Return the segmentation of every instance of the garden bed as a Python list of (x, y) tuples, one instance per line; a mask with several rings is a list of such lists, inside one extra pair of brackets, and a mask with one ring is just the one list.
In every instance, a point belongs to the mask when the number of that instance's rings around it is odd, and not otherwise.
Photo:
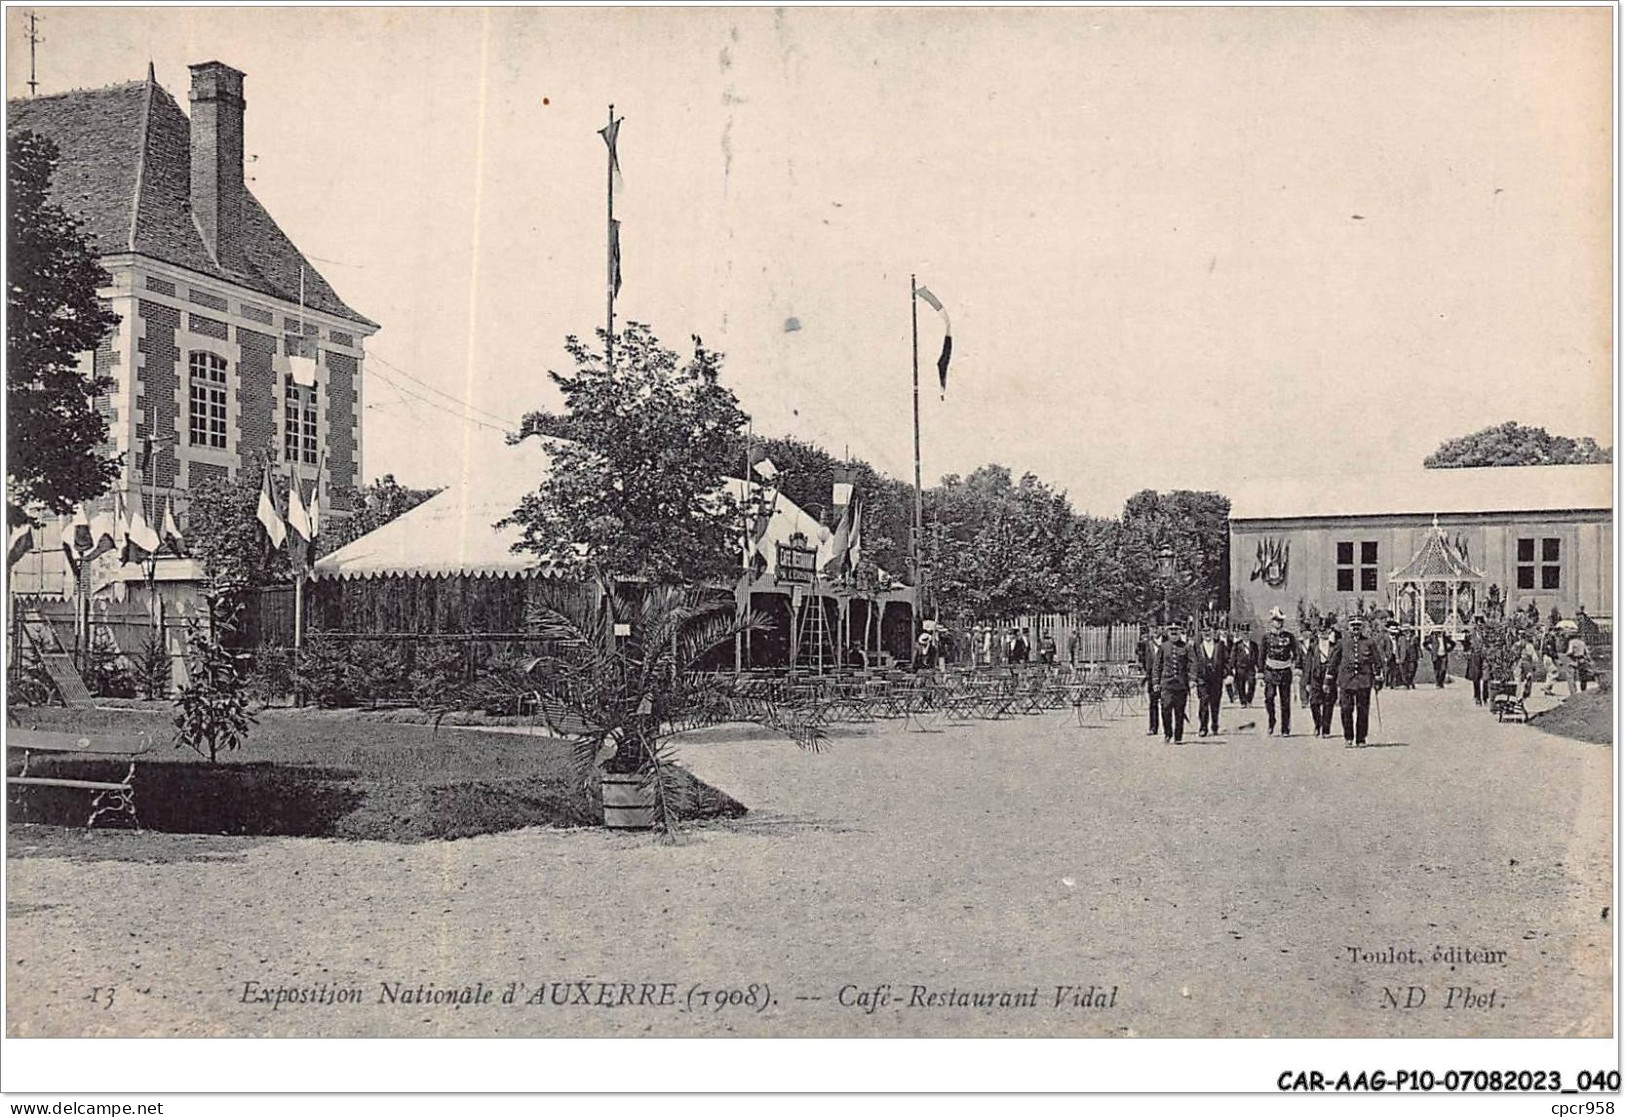
[[(17, 726), (89, 733), (101, 729), (152, 734), (160, 749), (139, 763), (136, 779), (137, 808), (143, 828), (178, 833), (302, 836), (406, 842), (464, 837), (532, 826), (576, 827), (598, 825), (598, 809), (572, 776), (568, 743), (550, 737), (482, 732), (355, 718), (308, 717), (292, 711), (264, 710), (243, 749), (211, 766), (189, 750), (171, 746), (172, 724), (167, 710), (38, 708), (14, 711)], [(10, 789), (11, 821), (83, 826), (90, 807), (83, 789), (28, 787)], [(96, 779), (122, 776), (124, 768), (92, 757), (35, 758), (30, 774)], [(736, 817), (746, 812), (741, 803), (685, 773), (693, 785), (691, 818)], [(8, 773), (20, 762), (8, 754)]]
[(1571, 696), (1556, 706), (1531, 716), (1528, 723), (1549, 733), (1591, 743), (1612, 745), (1614, 740), (1614, 718), (1611, 692), (1595, 689)]

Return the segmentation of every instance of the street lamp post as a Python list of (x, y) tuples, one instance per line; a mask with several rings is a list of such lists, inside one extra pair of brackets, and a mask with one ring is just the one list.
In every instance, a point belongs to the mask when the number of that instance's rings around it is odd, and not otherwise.
[(1162, 617), (1164, 625), (1171, 624), (1171, 590), (1174, 573), (1174, 552), (1171, 545), (1164, 544), (1158, 554), (1160, 571), (1163, 579), (1163, 610)]

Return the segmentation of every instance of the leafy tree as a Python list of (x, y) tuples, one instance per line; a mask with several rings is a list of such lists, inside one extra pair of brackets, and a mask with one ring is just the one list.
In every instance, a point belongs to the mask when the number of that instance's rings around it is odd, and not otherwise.
[[(1128, 591), (1127, 607), (1133, 611), (1120, 619), (1160, 614), (1165, 589), (1174, 617), (1203, 613), (1211, 603), (1224, 609), (1229, 601), (1228, 499), (1216, 493), (1178, 490), (1163, 494), (1144, 489), (1127, 500), (1122, 519), (1120, 550)], [(1163, 574), (1160, 554), (1164, 546), (1172, 551), (1173, 577)]]
[(186, 517), (187, 550), (203, 567), (205, 581), (217, 590), (230, 592), (284, 582), (292, 575), (285, 547), (272, 551), (257, 514), (261, 481), (259, 475), (244, 474), (234, 481), (209, 477), (191, 488)]
[(85, 375), (78, 366), (81, 355), (95, 350), (118, 320), (96, 297), (97, 288), (110, 282), (79, 222), (48, 198), (59, 152), (50, 139), (25, 131), (8, 136), (7, 231), (8, 294), (7, 343), (7, 519), (10, 526), (29, 521), (25, 508), (38, 505), (62, 514), (106, 491), (118, 473), (119, 461), (100, 452), (109, 435), (106, 420), (95, 408), (95, 398), (111, 388), (111, 379)]
[(1591, 438), (1574, 439), (1551, 435), (1543, 428), (1525, 426), (1509, 421), (1459, 438), (1448, 440), (1424, 460), (1424, 467), (1434, 469), (1491, 466), (1513, 466), (1567, 464), (1607, 464), (1612, 462), (1612, 448), (1602, 448)]
[(693, 355), (685, 362), (661, 345), (647, 326), (633, 322), (616, 337), (613, 370), (606, 368), (602, 355), (571, 335), (565, 345), (576, 367), (568, 373), (548, 372), (564, 396), (565, 412), (529, 414), (517, 438), (564, 434), (549, 445), (553, 468), (504, 523), (520, 525), (524, 536), (515, 548), (551, 558), (566, 574), (595, 577), (602, 583), (633, 577), (664, 585), (730, 581), (738, 576), (741, 512), (731, 494), (721, 492), (722, 478), (742, 465), (731, 453), (747, 420), (732, 392), (719, 382), (722, 357), (694, 338)]
[(1004, 619), (1022, 613), (1055, 611), (1067, 605), (1066, 578), (1075, 518), (1065, 494), (1050, 488), (1029, 472), (1015, 484), (1007, 467), (987, 464), (963, 479), (950, 474), (930, 495), (927, 537), (933, 591), (949, 613), (977, 618)]
[(400, 485), (391, 474), (386, 474), (365, 487), (349, 487), (351, 515), (338, 521), (331, 531), (324, 529), (315, 541), (320, 554), (329, 553), (399, 517), (440, 492), (440, 489), (416, 489)]

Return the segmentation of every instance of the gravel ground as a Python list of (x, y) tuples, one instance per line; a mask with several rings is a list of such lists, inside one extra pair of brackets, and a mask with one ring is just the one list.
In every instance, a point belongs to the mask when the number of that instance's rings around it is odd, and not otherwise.
[[(1134, 717), (1084, 729), (1063, 713), (909, 733), (893, 722), (837, 739), (819, 756), (743, 731), (719, 731), (685, 750), (695, 773), (754, 808), (744, 819), (697, 826), (675, 847), (644, 836), (538, 829), (420, 845), (12, 828), (10, 833), (7, 988), (12, 1036), (772, 1035), (777, 1036), (1606, 1036), (1610, 1034), (1612, 750), (1492, 721), (1460, 686), (1383, 694), (1380, 746), (1353, 751), (1306, 736), (1266, 738), (1261, 710), (1225, 710), (1226, 735), (1168, 748)], [(467, 987), (475, 1003), (434, 1004), (434, 994)], [(1436, 948), (1491, 952), (1452, 964)]]

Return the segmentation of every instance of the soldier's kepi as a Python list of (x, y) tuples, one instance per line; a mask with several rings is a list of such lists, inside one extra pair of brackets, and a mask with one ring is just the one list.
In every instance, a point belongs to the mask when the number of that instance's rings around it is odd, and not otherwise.
[(1268, 720), (1268, 733), (1274, 734), (1277, 722), (1276, 701), (1280, 702), (1280, 726), (1282, 736), (1290, 736), (1292, 672), (1299, 660), (1299, 649), (1295, 636), (1285, 628), (1285, 616), (1279, 607), (1271, 609), (1270, 628), (1261, 641), (1261, 650), (1265, 688), (1265, 703)]

